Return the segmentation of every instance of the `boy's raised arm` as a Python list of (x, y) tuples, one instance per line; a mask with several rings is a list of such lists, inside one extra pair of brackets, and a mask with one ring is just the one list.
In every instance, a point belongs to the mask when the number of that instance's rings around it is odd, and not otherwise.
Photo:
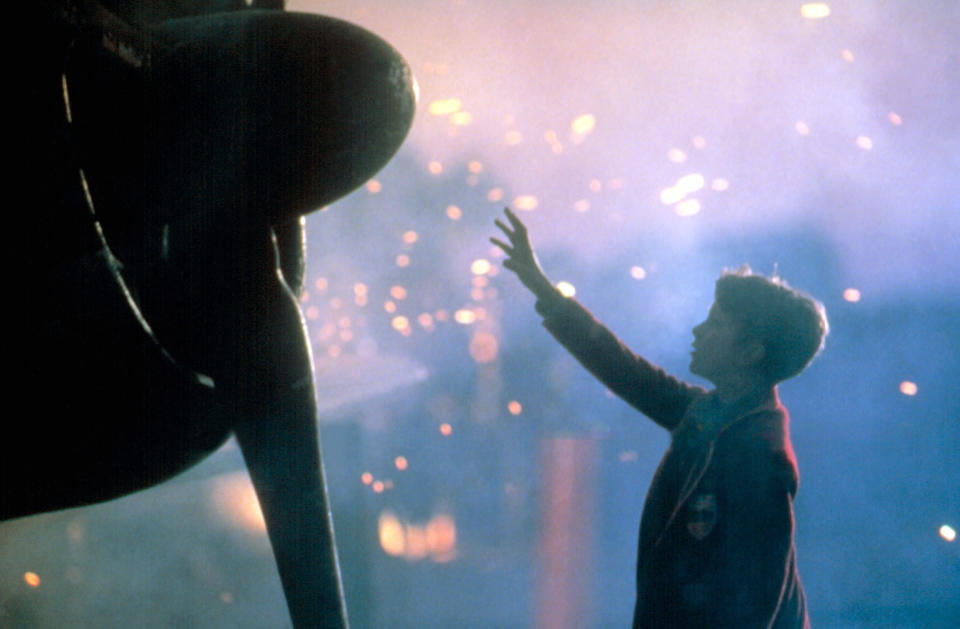
[(539, 264), (534, 253), (526, 226), (515, 215), (509, 208), (505, 208), (504, 213), (510, 224), (509, 226), (499, 219), (495, 219), (495, 225), (504, 233), (510, 244), (497, 238), (491, 238), (490, 241), (504, 251), (509, 258), (502, 263), (504, 267), (514, 272), (523, 284), (539, 299), (545, 300), (551, 298), (557, 291), (545, 274)]

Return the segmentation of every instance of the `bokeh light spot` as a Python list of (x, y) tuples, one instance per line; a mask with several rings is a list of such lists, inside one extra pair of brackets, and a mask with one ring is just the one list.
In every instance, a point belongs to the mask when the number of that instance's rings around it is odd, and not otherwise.
[(566, 281), (561, 281), (556, 284), (556, 287), (563, 296), (567, 297), (571, 297), (575, 296), (576, 292), (574, 285)]
[(824, 18), (830, 15), (830, 7), (825, 3), (808, 3), (801, 6), (801, 16), (808, 19), (819, 19)]
[(24, 579), (25, 583), (31, 587), (39, 587), (42, 582), (41, 578), (34, 572), (26, 572), (24, 575)]
[(853, 303), (859, 302), (861, 298), (861, 294), (859, 290), (855, 288), (848, 288), (843, 291), (843, 298), (847, 301)]
[(918, 390), (917, 384), (911, 381), (904, 381), (900, 383), (899, 389), (902, 394), (909, 396), (913, 396), (917, 394)]
[(940, 536), (945, 540), (949, 542), (953, 542), (956, 538), (956, 531), (950, 526), (945, 524), (940, 527), (939, 532)]

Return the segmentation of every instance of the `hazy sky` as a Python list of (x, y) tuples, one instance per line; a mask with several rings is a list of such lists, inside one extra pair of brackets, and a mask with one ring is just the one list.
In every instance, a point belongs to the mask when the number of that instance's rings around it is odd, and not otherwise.
[[(477, 160), (503, 191), (502, 204), (522, 195), (534, 195), (538, 208), (527, 216), (542, 245), (569, 246), (584, 256), (617, 255), (632, 248), (641, 236), (655, 233), (693, 252), (706, 240), (734, 232), (813, 229), (839, 249), (840, 274), (846, 283), (873, 295), (932, 290), (956, 295), (960, 282), (951, 270), (960, 258), (960, 112), (959, 45), (960, 2), (830, 2), (828, 17), (811, 19), (801, 16), (801, 2), (499, 2), (484, 0), (424, 0), (413, 3), (289, 1), (288, 9), (326, 13), (363, 25), (391, 42), (410, 61), (421, 90), (420, 110), (404, 150), (415, 153), (427, 165)], [(685, 175), (700, 175), (682, 200), (660, 195)]]

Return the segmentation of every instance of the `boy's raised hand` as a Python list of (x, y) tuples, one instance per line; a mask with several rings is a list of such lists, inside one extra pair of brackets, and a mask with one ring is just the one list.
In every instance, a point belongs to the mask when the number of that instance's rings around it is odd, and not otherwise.
[(504, 208), (504, 214), (509, 222), (509, 226), (499, 219), (495, 219), (495, 224), (509, 240), (509, 244), (495, 237), (490, 238), (491, 242), (505, 252), (508, 257), (503, 263), (504, 267), (514, 272), (525, 286), (539, 298), (545, 298), (556, 291), (540, 267), (533, 250), (526, 227), (509, 208)]

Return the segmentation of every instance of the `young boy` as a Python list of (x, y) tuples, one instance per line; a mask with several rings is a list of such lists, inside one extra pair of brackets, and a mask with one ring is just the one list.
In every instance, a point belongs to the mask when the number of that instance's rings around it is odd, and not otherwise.
[(819, 303), (777, 280), (751, 274), (748, 269), (723, 274), (716, 282), (715, 301), (705, 322), (695, 326), (690, 371), (714, 383), (711, 391), (678, 380), (633, 353), (574, 300), (561, 296), (539, 267), (524, 224), (508, 209), (504, 210), (509, 223), (495, 221), (510, 243), (492, 237), (491, 241), (509, 256), (504, 263), (537, 298), (536, 306), (548, 331), (609, 389), (672, 433), (671, 441), (649, 488), (640, 524), (634, 628), (808, 628), (804, 594), (795, 563), (792, 502), (798, 487), (797, 467), (788, 432), (788, 416), (774, 385), (801, 372), (819, 351), (828, 329), (824, 309)]

